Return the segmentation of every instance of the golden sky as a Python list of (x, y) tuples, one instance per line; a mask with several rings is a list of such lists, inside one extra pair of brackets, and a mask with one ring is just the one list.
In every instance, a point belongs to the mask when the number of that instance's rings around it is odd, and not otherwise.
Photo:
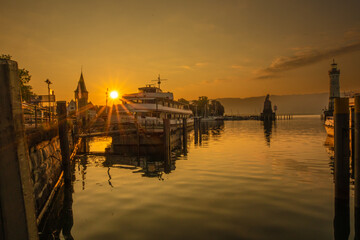
[(90, 100), (98, 104), (104, 104), (106, 88), (117, 88), (123, 93), (135, 92), (138, 88), (156, 79), (158, 74), (167, 79), (162, 88), (166, 91), (173, 91), (176, 98), (194, 99), (204, 94), (210, 98), (229, 97), (248, 97), (269, 94), (289, 94), (327, 92), (329, 87), (327, 72), (334, 57), (341, 70), (341, 91), (360, 90), (360, 0), (342, 0), (336, 1), (326, 0), (252, 0), (246, 1), (224, 0), (122, 1), (94, 0), (80, 1), (32, 1), (0, 0), (0, 54), (9, 54), (18, 62), (19, 67), (28, 69), (32, 76), (31, 84), (37, 94), (46, 94), (48, 88), (44, 82), (47, 77), (51, 80), (58, 100), (70, 100), (73, 96), (82, 66)]

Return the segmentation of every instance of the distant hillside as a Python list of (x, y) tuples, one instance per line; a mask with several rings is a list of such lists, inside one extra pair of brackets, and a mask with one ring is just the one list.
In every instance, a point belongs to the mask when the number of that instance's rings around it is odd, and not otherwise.
[[(320, 114), (323, 108), (328, 105), (328, 93), (322, 93), (318, 94), (291, 95), (270, 95), (270, 99), (272, 103), (272, 106), (277, 105), (278, 108), (277, 113), (280, 114)], [(260, 97), (242, 98), (220, 98), (218, 99), (225, 108), (225, 114), (242, 115), (259, 114), (263, 109), (263, 104), (265, 99), (265, 95)]]

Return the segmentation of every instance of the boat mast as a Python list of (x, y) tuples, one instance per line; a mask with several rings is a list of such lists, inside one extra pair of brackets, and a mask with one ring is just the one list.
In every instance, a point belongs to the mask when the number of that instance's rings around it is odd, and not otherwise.
[(160, 78), (160, 74), (159, 74), (157, 79), (155, 80), (151, 80), (153, 81), (157, 81), (158, 87), (160, 90), (161, 88), (160, 89), (161, 83), (162, 81), (166, 81), (168, 79), (162, 79)]

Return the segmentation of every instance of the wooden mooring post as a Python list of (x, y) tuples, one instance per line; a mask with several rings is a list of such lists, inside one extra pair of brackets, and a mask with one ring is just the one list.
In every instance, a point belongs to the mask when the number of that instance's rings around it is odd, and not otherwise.
[(360, 239), (360, 96), (356, 96), (355, 98), (354, 123), (354, 135), (352, 138), (354, 148), (353, 149), (354, 160), (355, 180), (355, 234), (355, 239)]
[(37, 112), (37, 108), (36, 104), (34, 108), (35, 122), (35, 128), (39, 127), (38, 126)]
[(167, 161), (170, 157), (171, 147), (170, 136), (171, 132), (170, 125), (170, 119), (163, 119), (163, 126), (164, 144), (164, 160)]
[(334, 124), (334, 128), (335, 158), (335, 198), (349, 200), (349, 156), (350, 152), (349, 145), (349, 98), (335, 98)]
[(201, 147), (202, 144), (202, 131), (201, 122), (201, 118), (198, 119), (198, 124), (199, 138), (199, 143)]
[(194, 118), (194, 144), (197, 145), (198, 143), (198, 135), (199, 123), (197, 119), (198, 118)]
[(335, 98), (334, 123), (334, 130), (335, 164), (335, 169), (334, 173), (335, 177), (335, 207), (334, 230), (335, 239), (347, 239), (350, 232), (350, 220), (349, 197), (350, 172), (349, 165), (350, 152), (349, 145), (349, 98)]
[(353, 180), (355, 176), (355, 149), (354, 151), (355, 145), (354, 137), (355, 133), (355, 126), (354, 128), (355, 120), (355, 113), (354, 108), (350, 108), (350, 145), (351, 165), (351, 170), (350, 175)]
[(67, 114), (66, 101), (57, 101), (58, 126), (60, 144), (62, 159), (62, 166), (64, 173), (64, 180), (67, 184), (71, 182), (70, 159), (70, 153), (69, 146), (68, 133), (67, 118)]
[(0, 60), (0, 94), (1, 98), (0, 105), (1, 112), (0, 117), (0, 214), (0, 239), (5, 240), (38, 240), (38, 232), (36, 222), (34, 192), (30, 174), (29, 162), (30, 162), (28, 146), (25, 136), (21, 97), (20, 90), (20, 82), (18, 76), (18, 67), (16, 61), (6, 60)]
[(187, 119), (185, 118), (183, 118), (183, 123), (182, 121), (183, 125), (182, 127), (183, 129), (182, 128), (183, 132), (182, 130), (183, 135), (183, 151), (186, 156), (187, 150)]

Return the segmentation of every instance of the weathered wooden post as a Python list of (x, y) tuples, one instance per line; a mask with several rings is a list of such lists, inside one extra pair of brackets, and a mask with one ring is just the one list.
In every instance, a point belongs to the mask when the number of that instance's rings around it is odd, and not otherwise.
[(351, 174), (351, 178), (353, 178), (354, 180), (355, 174), (355, 161), (354, 163), (355, 157), (355, 138), (354, 140), (355, 134), (355, 126), (354, 128), (355, 120), (355, 110), (352, 106), (352, 108), (350, 108), (350, 146), (351, 164), (351, 168), (352, 170), (350, 174)]
[(198, 144), (198, 126), (199, 128), (197, 118), (194, 118), (194, 144)]
[(335, 163), (335, 198), (340, 199), (349, 200), (349, 152), (350, 154), (349, 145), (349, 98), (335, 98), (334, 122), (334, 129)]
[(355, 240), (360, 240), (360, 209), (359, 207), (355, 207)]
[(35, 128), (39, 127), (38, 126), (37, 115), (37, 106), (34, 107), (35, 115)]
[(70, 155), (69, 144), (68, 135), (67, 116), (66, 101), (57, 101), (58, 126), (60, 144), (62, 159), (62, 166), (64, 173), (64, 179), (67, 183), (71, 182), (70, 160)]
[(354, 132), (354, 147), (353, 151), (354, 157), (355, 181), (355, 216), (357, 216), (355, 219), (355, 224), (357, 227), (357, 235), (357, 239), (360, 239), (360, 96), (356, 96), (355, 99), (355, 104), (354, 117), (355, 115), (354, 127), (355, 131)]
[(1, 98), (0, 105), (1, 112), (0, 117), (0, 209), (0, 239), (5, 240), (38, 240), (38, 232), (36, 222), (34, 192), (30, 174), (30, 168), (29, 163), (30, 161), (28, 148), (24, 130), (24, 123), (20, 90), (20, 82), (18, 76), (18, 67), (16, 61), (6, 60), (0, 60), (0, 94)]
[(202, 142), (202, 133), (201, 122), (201, 118), (199, 118), (198, 121), (199, 137), (199, 143), (201, 146)]
[(186, 154), (187, 150), (187, 119), (185, 118), (183, 118), (183, 127), (182, 125), (183, 131), (183, 146), (184, 154)]
[(349, 200), (339, 199), (335, 199), (335, 215), (333, 225), (334, 223), (334, 239), (337, 240), (349, 239), (350, 229), (350, 215)]
[(334, 235), (335, 239), (348, 239), (350, 231), (350, 220), (349, 197), (349, 156), (350, 152), (349, 145), (349, 98), (335, 98), (334, 123), (335, 123), (334, 128), (335, 166), (335, 207), (334, 230)]
[(170, 157), (170, 147), (171, 149), (170, 142), (170, 133), (171, 135), (170, 128), (170, 119), (163, 119), (163, 126), (164, 144), (164, 160), (167, 161)]

